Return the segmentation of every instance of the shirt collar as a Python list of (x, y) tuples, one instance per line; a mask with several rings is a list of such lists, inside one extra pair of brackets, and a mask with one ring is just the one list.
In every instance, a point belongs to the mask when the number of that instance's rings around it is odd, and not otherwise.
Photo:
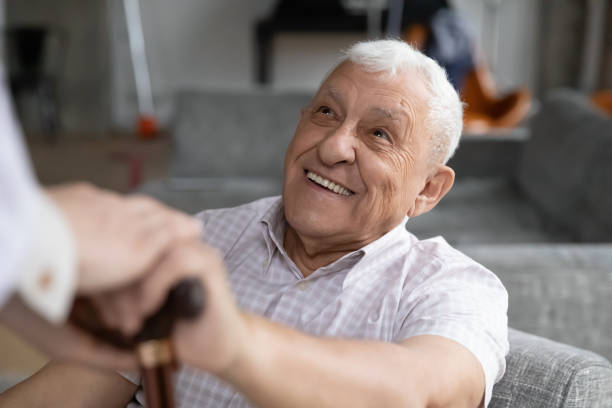
[(278, 250), (284, 253), (285, 249), (283, 245), (285, 238), (285, 225), (286, 227), (285, 214), (282, 198), (279, 197), (261, 217), (261, 222), (265, 227), (265, 231), (264, 235), (266, 238), (266, 244), (268, 244), (268, 252), (271, 257), (273, 248), (271, 244), (275, 245)]
[(407, 232), (405, 226), (409, 218), (406, 216), (398, 225), (381, 237), (360, 249), (364, 254), (357, 264), (354, 265), (345, 278), (343, 284), (343, 289), (358, 281), (363, 277), (367, 275), (373, 277), (376, 273), (373, 269), (369, 267), (371, 264), (381, 252), (393, 246), (396, 242), (400, 241), (403, 234)]
[(364, 259), (370, 258), (394, 242), (398, 236), (403, 233), (406, 224), (410, 217), (405, 216), (401, 222), (395, 227), (391, 230), (376, 240), (367, 245), (362, 248), (365, 254)]

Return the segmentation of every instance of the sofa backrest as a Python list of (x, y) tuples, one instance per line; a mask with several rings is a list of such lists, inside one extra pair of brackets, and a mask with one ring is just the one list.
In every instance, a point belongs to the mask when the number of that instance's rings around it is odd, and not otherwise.
[(609, 361), (594, 353), (576, 348), (540, 337), (510, 329), (509, 334), (510, 351), (506, 359), (507, 365), (505, 376), (494, 387), (489, 408), (537, 408), (541, 407), (556, 408), (603, 408), (612, 406), (612, 365)]
[(281, 179), (284, 153), (289, 142), (292, 138), (300, 115), (300, 109), (309, 103), (311, 95), (298, 93), (277, 93), (268, 91), (238, 92), (180, 91), (175, 94), (176, 113), (173, 120), (172, 133), (174, 145), (170, 169), (170, 177), (243, 177), (274, 178)]
[(612, 118), (595, 108), (586, 97), (574, 91), (568, 90), (556, 90), (543, 102), (541, 111), (532, 119), (530, 139), (525, 143), (518, 171), (518, 183), (527, 197), (543, 214), (551, 224), (567, 230), (579, 241), (612, 241), (612, 157)]

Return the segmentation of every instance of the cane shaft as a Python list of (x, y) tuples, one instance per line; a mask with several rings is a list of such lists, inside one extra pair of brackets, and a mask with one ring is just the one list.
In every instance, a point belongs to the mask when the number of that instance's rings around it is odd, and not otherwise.
[(204, 295), (201, 285), (196, 281), (185, 280), (179, 284), (170, 292), (164, 305), (152, 316), (147, 319), (142, 330), (135, 338), (138, 343), (136, 349), (141, 368), (147, 406), (151, 408), (175, 408), (173, 388), (174, 388), (173, 373), (176, 364), (172, 344), (170, 339), (175, 321), (180, 318), (193, 318), (199, 314), (203, 308), (204, 302)]
[(169, 363), (150, 368), (141, 368), (141, 373), (143, 378), (145, 395), (147, 406), (149, 408), (174, 408), (175, 406), (173, 391), (173, 369)]
[(119, 331), (105, 326), (94, 304), (91, 299), (83, 298), (78, 298), (71, 312), (70, 321), (78, 327), (99, 339), (117, 348), (135, 350), (140, 364), (148, 408), (174, 408), (173, 381), (173, 371), (177, 365), (170, 340), (175, 322), (180, 319), (187, 320), (196, 318), (203, 311), (205, 304), (205, 293), (200, 281), (194, 278), (188, 278), (181, 281), (170, 291), (166, 300), (162, 307), (145, 321), (142, 329), (136, 336), (130, 337), (126, 336)]

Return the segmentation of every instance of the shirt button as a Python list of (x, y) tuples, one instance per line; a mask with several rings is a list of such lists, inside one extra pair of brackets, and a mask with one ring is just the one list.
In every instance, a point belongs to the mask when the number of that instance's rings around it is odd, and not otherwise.
[(300, 281), (298, 284), (298, 287), (300, 291), (305, 291), (308, 287), (309, 286), (308, 282), (304, 281)]

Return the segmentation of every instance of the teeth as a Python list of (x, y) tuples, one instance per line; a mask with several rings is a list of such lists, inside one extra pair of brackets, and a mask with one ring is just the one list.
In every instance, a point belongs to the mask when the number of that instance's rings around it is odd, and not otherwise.
[(349, 190), (328, 180), (324, 178), (319, 175), (309, 171), (307, 174), (307, 178), (328, 189), (336, 193), (341, 195), (348, 196), (352, 194)]

